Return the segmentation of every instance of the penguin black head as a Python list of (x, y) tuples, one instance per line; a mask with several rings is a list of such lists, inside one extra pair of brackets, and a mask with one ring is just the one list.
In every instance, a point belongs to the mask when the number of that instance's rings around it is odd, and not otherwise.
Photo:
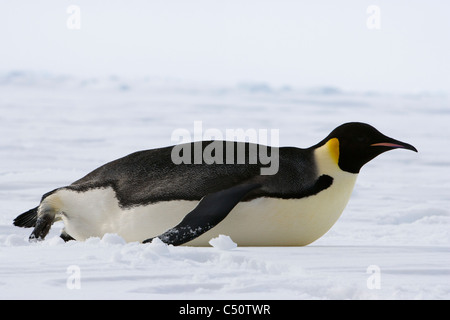
[(324, 141), (325, 143), (335, 137), (339, 142), (339, 151), (338, 164), (341, 170), (353, 173), (359, 173), (362, 166), (380, 154), (390, 150), (399, 148), (411, 150), (417, 152), (417, 149), (413, 146), (404, 142), (399, 141), (386, 136), (373, 127), (365, 123), (351, 122), (342, 125), (333, 130), (330, 134)]

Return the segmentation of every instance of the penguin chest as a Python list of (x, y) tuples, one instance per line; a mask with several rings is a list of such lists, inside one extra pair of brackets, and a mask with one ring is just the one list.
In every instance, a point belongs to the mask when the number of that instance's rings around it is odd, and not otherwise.
[(247, 202), (240, 202), (221, 223), (201, 236), (187, 243), (186, 245), (205, 246), (211, 238), (216, 237), (220, 234), (229, 235), (239, 246), (304, 246), (316, 240), (325, 234), (334, 224), (340, 216), (348, 202), (356, 180), (356, 175), (349, 174), (334, 180), (333, 184), (327, 189), (322, 191), (315, 195), (299, 199), (260, 198)]

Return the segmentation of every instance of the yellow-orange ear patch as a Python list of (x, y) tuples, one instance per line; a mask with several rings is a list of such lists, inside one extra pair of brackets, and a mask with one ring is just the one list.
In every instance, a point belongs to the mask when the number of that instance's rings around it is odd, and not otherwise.
[(338, 164), (339, 158), (339, 140), (336, 138), (331, 138), (326, 144), (327, 147), (331, 157), (334, 161), (337, 165)]

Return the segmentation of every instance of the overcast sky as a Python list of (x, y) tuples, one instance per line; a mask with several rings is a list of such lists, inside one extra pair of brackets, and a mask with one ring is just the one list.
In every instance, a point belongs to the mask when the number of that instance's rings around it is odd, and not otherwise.
[[(445, 0), (417, 1), (367, 1), (361, 0), (325, 1), (187, 0), (182, 1), (124, 0), (109, 1), (91, 0), (20, 0), (14, 1), (2, 1), (0, 13), (0, 73), (12, 70), (29, 70), (81, 75), (161, 76), (229, 84), (247, 81), (263, 81), (275, 86), (286, 85), (310, 87), (326, 85), (339, 87), (345, 90), (371, 90), (412, 92), (423, 91), (450, 91), (450, 2)], [(80, 29), (69, 29), (66, 22), (74, 16), (66, 11), (71, 4), (80, 8)], [(379, 7), (379, 29), (370, 29), (366, 21), (374, 16), (366, 11), (371, 4)]]

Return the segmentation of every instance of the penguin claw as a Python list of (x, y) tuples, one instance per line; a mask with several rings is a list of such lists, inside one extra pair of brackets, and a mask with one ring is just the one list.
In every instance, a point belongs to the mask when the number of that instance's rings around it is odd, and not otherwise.
[(36, 237), (33, 233), (29, 236), (29, 239), (28, 239), (30, 243), (34, 243), (39, 242), (45, 239), (41, 238), (42, 237)]

